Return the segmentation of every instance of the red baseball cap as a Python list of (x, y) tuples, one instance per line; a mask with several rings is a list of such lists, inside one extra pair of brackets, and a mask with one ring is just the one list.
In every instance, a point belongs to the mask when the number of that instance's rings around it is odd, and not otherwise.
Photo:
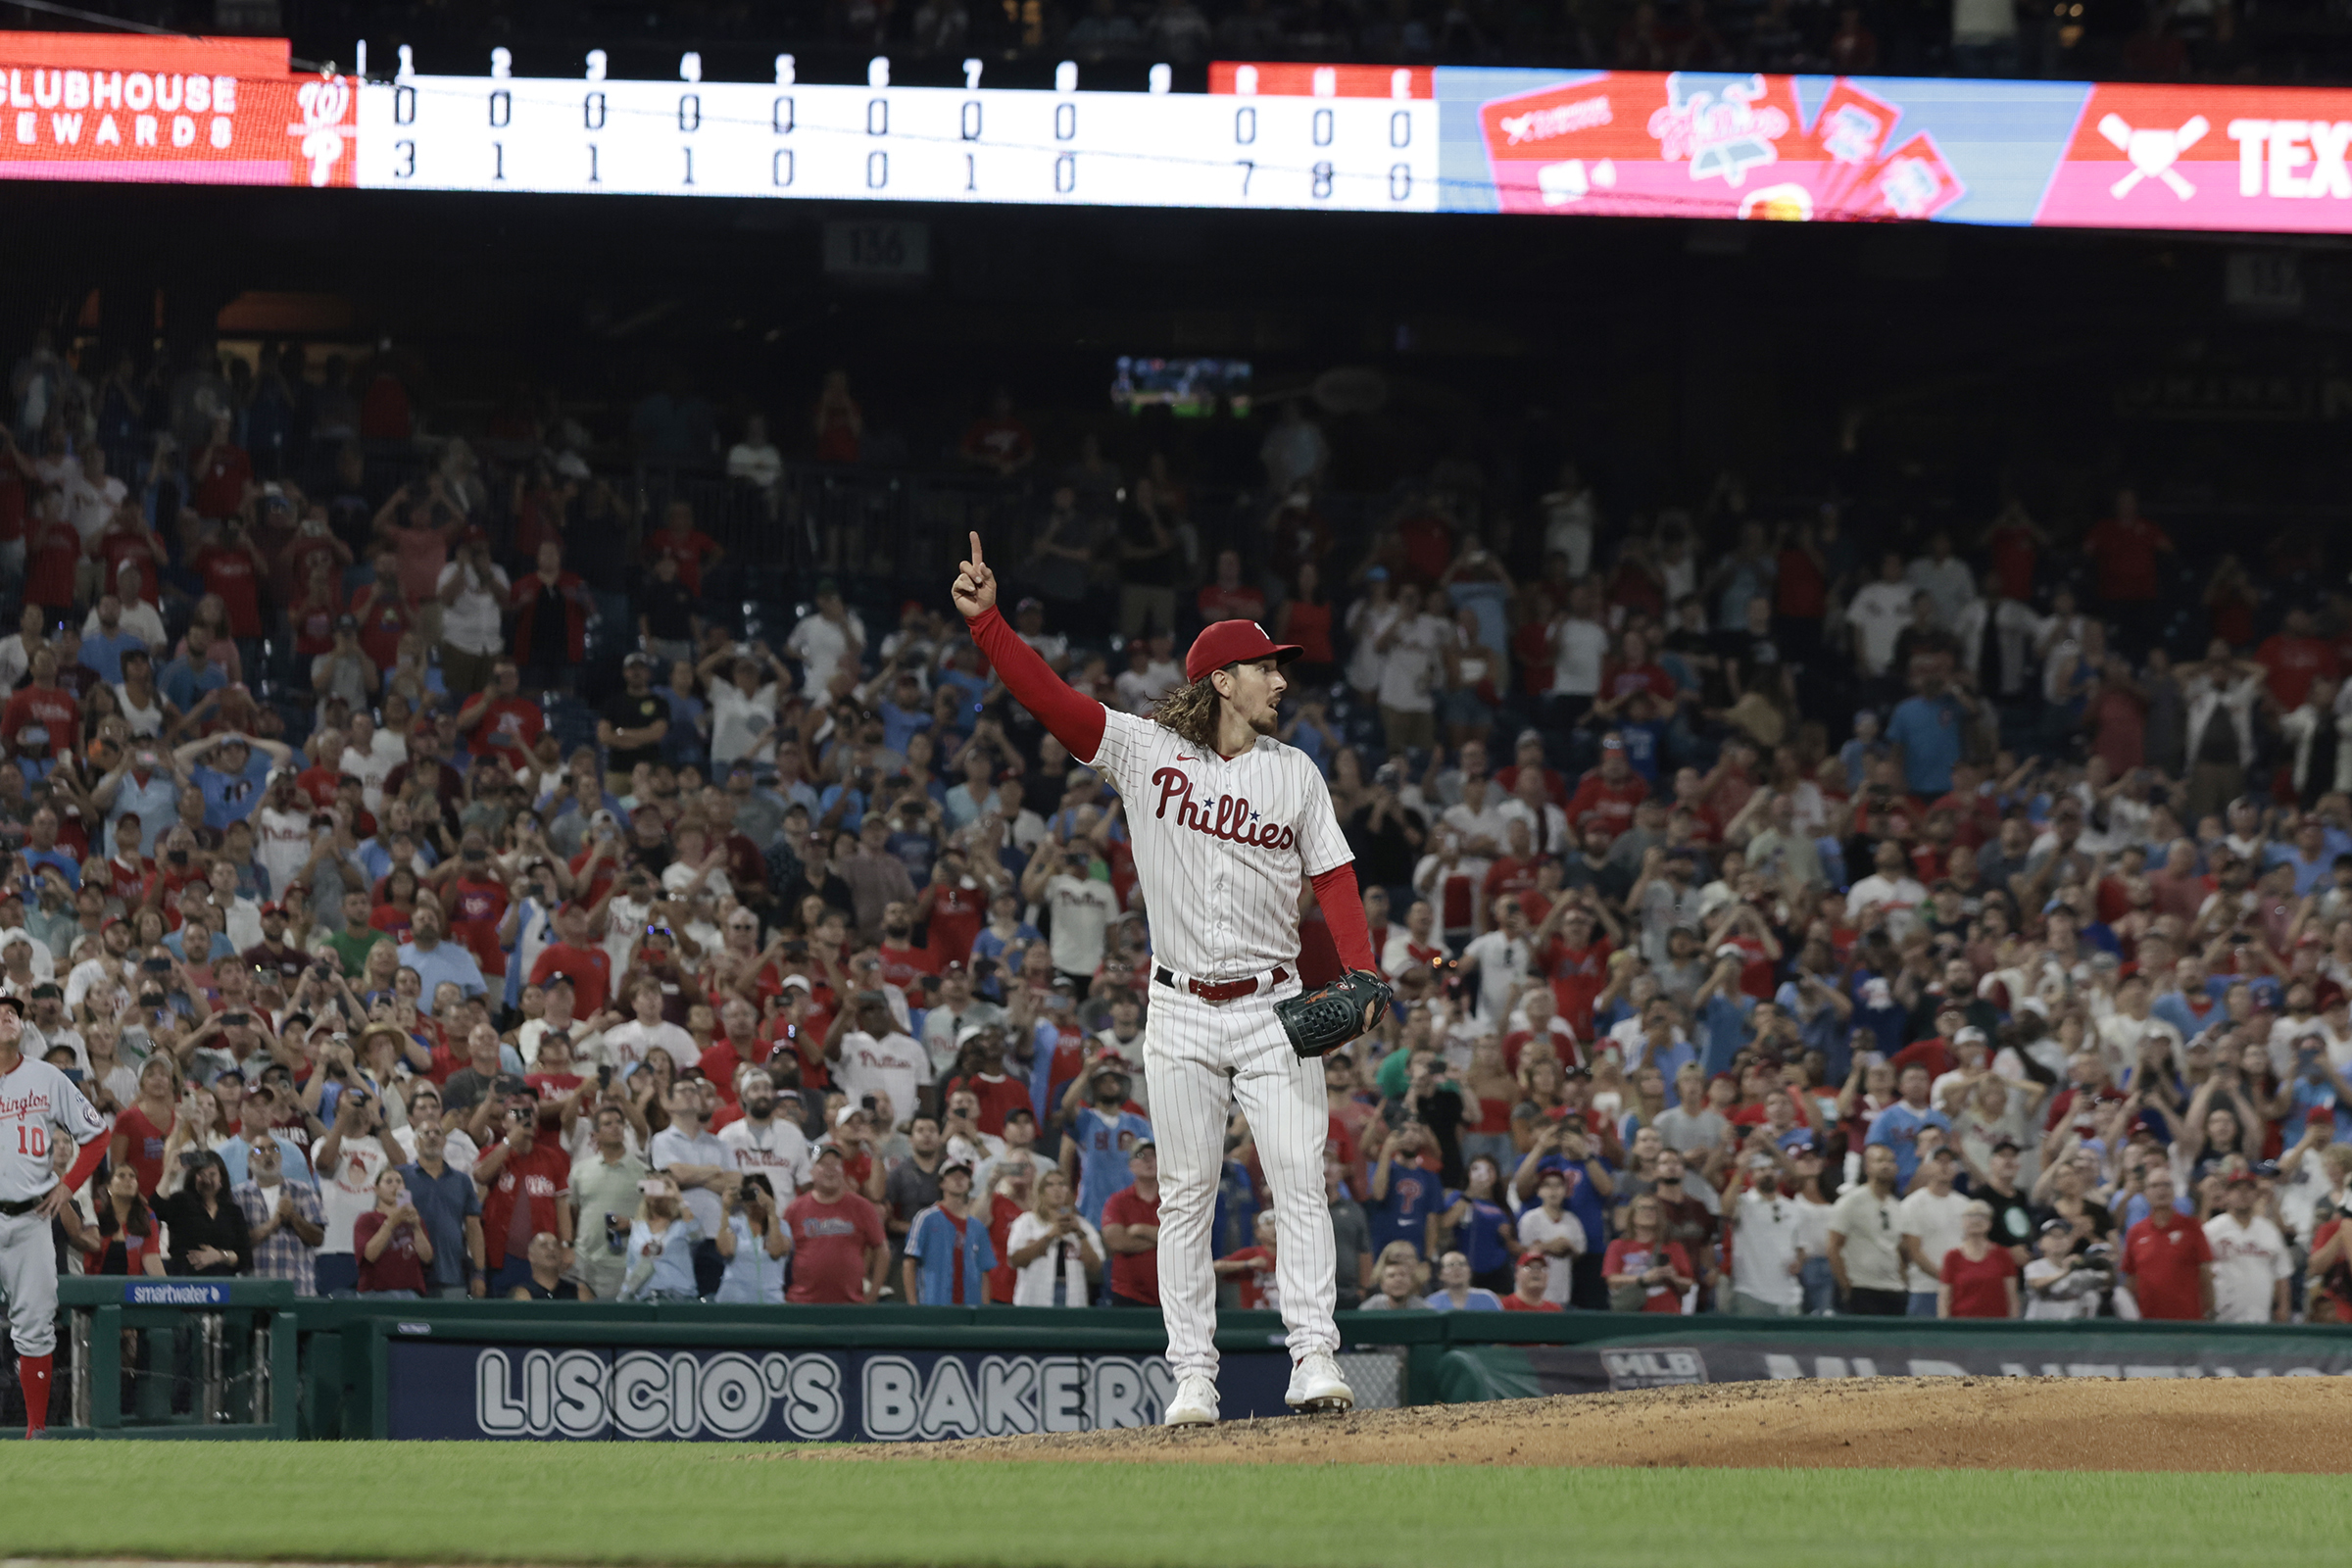
[(1196, 681), (1214, 670), (1238, 662), (1251, 662), (1271, 657), (1283, 664), (1299, 656), (1303, 650), (1299, 645), (1275, 645), (1258, 623), (1244, 619), (1229, 619), (1209, 625), (1197, 636), (1187, 655), (1185, 673), (1188, 681)]

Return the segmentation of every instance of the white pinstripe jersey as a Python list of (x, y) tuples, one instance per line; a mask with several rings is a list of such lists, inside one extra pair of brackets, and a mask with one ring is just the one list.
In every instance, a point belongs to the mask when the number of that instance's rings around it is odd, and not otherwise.
[(1351, 860), (1322, 775), (1305, 754), (1266, 736), (1231, 760), (1184, 740), (1154, 719), (1106, 710), (1103, 738), (1093, 763), (1121, 795), (1139, 881), (1151, 917), (1154, 957), (1184, 975), (1211, 981), (1249, 977), (1298, 960), (1298, 907), (1301, 881)]

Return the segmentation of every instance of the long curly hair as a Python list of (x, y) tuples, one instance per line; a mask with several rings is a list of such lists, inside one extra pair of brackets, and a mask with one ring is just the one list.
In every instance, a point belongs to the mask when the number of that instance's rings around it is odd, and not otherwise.
[(1220, 697), (1212, 683), (1212, 673), (1171, 689), (1160, 697), (1152, 715), (1156, 722), (1173, 730), (1183, 741), (1200, 748), (1214, 747), (1217, 732)]

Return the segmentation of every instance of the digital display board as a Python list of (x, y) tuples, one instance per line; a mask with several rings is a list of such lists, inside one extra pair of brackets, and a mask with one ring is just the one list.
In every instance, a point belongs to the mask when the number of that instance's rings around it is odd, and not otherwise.
[(880, 60), (865, 86), (413, 76), (361, 92), (359, 182), (363, 187), (1132, 206), (1437, 211), (1438, 121), (1429, 69), (1222, 67), (1222, 90), (1202, 93), (1085, 91), (1073, 66), (1061, 70), (1069, 90), (989, 89), (974, 62), (967, 89), (893, 86)]
[(1204, 91), (1173, 92), (1167, 69), (1152, 68), (1150, 91), (1096, 91), (1066, 63), (1050, 90), (988, 86), (982, 62), (966, 61), (964, 87), (893, 85), (887, 59), (873, 60), (865, 84), (801, 83), (782, 55), (770, 82), (707, 81), (688, 53), (675, 80), (607, 79), (597, 53), (581, 78), (513, 76), (503, 51), (489, 51), (484, 74), (423, 74), (403, 49), (395, 73), (327, 77), (294, 71), (286, 41), (0, 32), (0, 178), (256, 183), (411, 190), (1186, 208), (1820, 220), (1897, 220), (2245, 232), (2352, 232), (2352, 89), (1254, 63), (1213, 65)]

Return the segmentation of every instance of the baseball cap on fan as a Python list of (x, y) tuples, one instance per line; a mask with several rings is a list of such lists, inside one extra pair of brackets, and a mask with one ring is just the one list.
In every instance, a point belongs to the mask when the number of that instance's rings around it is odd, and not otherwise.
[(1187, 655), (1185, 672), (1188, 683), (1232, 663), (1273, 658), (1282, 665), (1300, 656), (1303, 650), (1299, 645), (1276, 645), (1256, 622), (1244, 619), (1230, 619), (1208, 625), (1195, 639)]

